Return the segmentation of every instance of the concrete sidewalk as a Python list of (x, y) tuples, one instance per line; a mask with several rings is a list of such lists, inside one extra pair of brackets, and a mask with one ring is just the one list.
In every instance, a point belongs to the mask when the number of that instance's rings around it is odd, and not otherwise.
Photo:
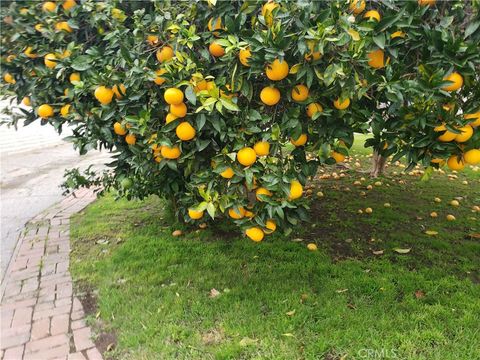
[(0, 359), (5, 360), (46, 360), (53, 359), (76, 360), (90, 360), (103, 359), (91, 339), (91, 329), (86, 325), (84, 311), (78, 298), (73, 294), (72, 281), (69, 271), (70, 240), (69, 235), (69, 219), (71, 215), (81, 210), (95, 199), (93, 192), (85, 188), (76, 192), (76, 197), (70, 196), (30, 221), (22, 233), (17, 252), (7, 271), (2, 289)]

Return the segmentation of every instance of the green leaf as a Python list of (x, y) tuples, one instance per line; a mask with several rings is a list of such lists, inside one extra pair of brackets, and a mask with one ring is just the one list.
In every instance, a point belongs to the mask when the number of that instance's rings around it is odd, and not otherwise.
[(81, 55), (77, 57), (76, 57), (72, 63), (71, 66), (74, 70), (83, 71), (88, 70), (91, 66), (92, 59), (90, 56), (86, 55)]
[(379, 48), (384, 49), (385, 45), (385, 34), (383, 33), (381, 33), (373, 37), (373, 40), (374, 42)]
[(213, 203), (211, 202), (210, 201), (207, 205), (206, 209), (211, 218), (214, 219), (215, 217), (215, 207)]
[(197, 98), (192, 86), (188, 86), (185, 90), (185, 95), (188, 101), (194, 105), (196, 105)]
[(476, 32), (476, 31), (480, 26), (480, 19), (479, 21), (475, 21), (470, 23), (467, 27), (465, 31), (465, 38), (469, 37), (470, 35)]

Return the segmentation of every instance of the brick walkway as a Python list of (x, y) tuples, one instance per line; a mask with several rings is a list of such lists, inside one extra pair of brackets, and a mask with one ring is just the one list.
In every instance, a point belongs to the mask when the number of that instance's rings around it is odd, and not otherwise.
[(70, 196), (30, 221), (19, 240), (18, 250), (7, 271), (4, 281), (4, 289), (1, 302), (1, 328), (0, 359), (5, 360), (43, 360), (56, 359), (79, 360), (83, 359), (94, 360), (103, 358), (91, 340), (91, 329), (86, 325), (84, 312), (80, 302), (72, 291), (72, 281), (69, 271), (69, 254), (70, 250), (69, 229), (69, 219), (71, 215), (81, 210), (96, 198), (91, 190), (80, 190), (76, 192), (76, 197)]

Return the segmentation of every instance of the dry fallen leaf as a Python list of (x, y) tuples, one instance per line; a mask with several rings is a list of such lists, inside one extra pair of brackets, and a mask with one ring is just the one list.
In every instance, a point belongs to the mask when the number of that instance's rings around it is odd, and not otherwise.
[(414, 292), (416, 298), (419, 299), (424, 297), (425, 295), (425, 293), (421, 290), (417, 290), (416, 292), (415, 290), (415, 294)]
[(394, 248), (393, 250), (398, 253), (401, 254), (406, 254), (410, 252), (411, 250), (411, 248)]
[(384, 254), (384, 250), (376, 250), (378, 251), (373, 250), (372, 253), (375, 255), (382, 255)]
[(425, 230), (425, 234), (433, 236), (438, 234), (438, 232), (433, 230), (427, 230), (426, 232)]
[(294, 334), (290, 333), (285, 333), (281, 335), (284, 335), (282, 336), (290, 337), (294, 337)]
[(213, 287), (210, 291), (209, 297), (214, 298), (219, 296), (220, 295), (222, 294), (217, 290), (214, 288)]
[(348, 291), (348, 289), (346, 288), (344, 289), (339, 289), (335, 291), (338, 293), (342, 293)]
[(286, 311), (286, 315), (289, 316), (293, 316), (295, 314), (296, 310), (295, 309), (287, 312)]

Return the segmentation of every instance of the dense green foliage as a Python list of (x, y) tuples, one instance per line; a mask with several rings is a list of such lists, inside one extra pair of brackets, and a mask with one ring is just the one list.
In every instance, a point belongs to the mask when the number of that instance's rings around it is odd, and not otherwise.
[[(66, 124), (74, 129), (71, 140), (82, 153), (94, 148), (108, 148), (115, 154), (112, 170), (105, 183), (118, 189), (119, 195), (131, 198), (155, 194), (174, 199), (179, 214), (188, 219), (188, 209), (193, 207), (204, 220), (204, 209), (212, 218), (233, 208), (247, 216), (235, 221), (244, 228), (264, 227), (270, 218), (286, 230), (306, 216), (304, 200), (294, 193), (315, 174), (320, 164), (342, 161), (352, 144), (354, 132), (373, 132), (374, 138), (366, 144), (386, 155), (405, 156), (412, 167), (418, 162), (426, 166), (453, 157), (453, 168), (462, 167), (462, 153), (480, 146), (480, 132), (476, 131), (466, 142), (454, 141), (461, 125), (480, 122), (479, 50), (480, 22), (478, 2), (462, 1), (367, 1), (330, 1), (265, 3), (258, 0), (234, 1), (120, 1), (65, 0), (56, 2), (16, 1), (1, 9), (3, 20), (1, 49), (2, 53), (3, 91), (32, 106), (22, 109), (27, 124), (41, 117), (60, 131)], [(167, 88), (181, 88), (188, 114), (166, 123), (167, 114), (174, 111), (164, 98)], [(247, 154), (246, 165), (239, 164), (237, 153), (244, 147), (252, 147), (260, 141), (269, 143), (268, 155)], [(261, 102), (260, 93), (266, 86), (275, 86), (281, 93), (279, 102), (272, 106), (264, 104), (273, 101), (271, 94)], [(268, 79), (269, 65), (276, 59), (289, 69), (283, 79), (277, 71)], [(445, 91), (452, 83), (445, 78), (453, 73), (459, 74), (463, 84), (457, 91)], [(323, 109), (308, 117), (305, 109), (315, 101)], [(448, 142), (436, 140), (443, 130), (454, 134)], [(255, 197), (255, 186), (266, 188), (272, 194)], [(298, 138), (304, 133), (306, 142), (293, 147), (289, 140)], [(308, 87), (307, 98), (293, 89), (299, 84)], [(333, 102), (351, 101), (342, 111)], [(230, 167), (234, 176), (228, 179), (222, 176)], [(178, 103), (178, 93), (168, 103)], [(447, 127), (434, 129), (444, 121)], [(462, 114), (477, 114), (467, 119)], [(175, 111), (183, 112), (181, 103)]]

